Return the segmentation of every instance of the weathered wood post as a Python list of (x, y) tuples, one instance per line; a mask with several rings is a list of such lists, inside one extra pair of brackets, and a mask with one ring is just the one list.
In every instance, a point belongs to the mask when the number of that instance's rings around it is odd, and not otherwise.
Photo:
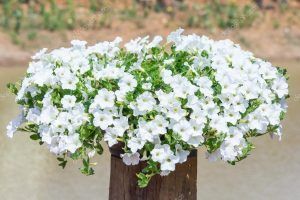
[(140, 172), (147, 164), (142, 162), (138, 165), (132, 166), (126, 166), (120, 157), (121, 150), (120, 146), (115, 146), (117, 147), (110, 148), (111, 154), (111, 170), (110, 179), (109, 196), (109, 200), (197, 200), (197, 150), (192, 151), (185, 163), (176, 165), (176, 170), (167, 176), (162, 177), (162, 176), (157, 175), (152, 178), (148, 186), (144, 189), (140, 189), (137, 185), (137, 180), (136, 173)]

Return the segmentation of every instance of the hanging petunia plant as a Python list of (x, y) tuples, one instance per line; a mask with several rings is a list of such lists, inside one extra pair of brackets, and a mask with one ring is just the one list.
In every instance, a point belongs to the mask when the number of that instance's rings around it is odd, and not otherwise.
[(125, 164), (134, 165), (144, 161), (148, 163), (147, 167), (137, 175), (139, 187), (146, 187), (152, 176), (157, 174), (166, 175), (175, 170), (176, 164), (185, 162), (191, 150), (201, 147), (206, 149), (208, 159), (213, 160), (220, 159), (232, 164), (245, 158), (253, 147), (248, 138), (263, 135), (267, 133), (281, 137), (281, 121), (286, 113), (288, 92), (286, 70), (272, 66), (272, 64), (261, 59), (254, 57), (252, 53), (242, 50), (239, 45), (233, 43), (229, 40), (214, 41), (204, 36), (192, 35), (182, 35), (183, 29), (179, 29), (169, 35), (165, 44), (160, 44), (163, 39), (158, 35), (150, 42), (147, 37), (134, 39), (120, 48), (121, 38), (87, 47), (84, 41), (72, 41), (72, 47), (56, 49), (50, 52), (45, 49), (34, 55), (24, 78), (20, 84), (8, 84), (9, 89), (17, 96), (16, 101), (20, 106), (20, 115), (7, 126), (8, 136), (12, 137), (17, 130), (33, 133), (30, 138), (46, 145), (51, 152), (58, 156), (59, 163), (63, 168), (69, 159), (83, 159), (82, 173), (89, 175), (94, 173), (89, 160), (95, 153), (102, 154), (101, 140), (106, 141), (110, 147), (120, 142), (124, 145), (122, 157)]

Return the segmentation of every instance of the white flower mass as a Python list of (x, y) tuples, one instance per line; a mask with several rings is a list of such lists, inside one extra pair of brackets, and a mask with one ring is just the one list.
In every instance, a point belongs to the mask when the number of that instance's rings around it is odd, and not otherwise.
[(160, 44), (163, 39), (159, 36), (154, 37), (153, 41), (149, 41), (149, 37), (135, 39), (121, 47), (119, 37), (110, 43), (106, 41), (92, 46), (87, 46), (85, 41), (72, 41), (72, 47), (56, 49), (48, 53), (45, 48), (34, 56), (26, 75), (20, 85), (9, 84), (9, 88), (17, 95), (16, 102), (21, 105), (21, 114), (7, 126), (8, 134), (10, 138), (18, 130), (33, 132), (31, 139), (39, 140), (41, 144), (46, 144), (50, 151), (58, 156), (61, 166), (65, 166), (67, 158), (83, 160), (82, 174), (93, 174), (89, 160), (95, 153), (102, 154), (101, 140), (106, 141), (110, 147), (118, 143), (123, 144), (123, 162), (128, 165), (134, 165), (145, 160), (148, 164), (147, 170), (138, 174), (140, 187), (145, 187), (154, 174), (166, 175), (175, 170), (176, 164), (185, 162), (191, 151), (199, 147), (206, 148), (208, 160), (221, 159), (232, 164), (245, 158), (253, 147), (249, 139), (267, 133), (281, 137), (281, 122), (287, 109), (288, 88), (286, 71), (258, 58), (254, 57), (252, 53), (245, 51), (229, 40), (214, 41), (204, 36), (193, 35), (183, 35), (183, 29), (179, 29), (167, 36), (167, 43)]

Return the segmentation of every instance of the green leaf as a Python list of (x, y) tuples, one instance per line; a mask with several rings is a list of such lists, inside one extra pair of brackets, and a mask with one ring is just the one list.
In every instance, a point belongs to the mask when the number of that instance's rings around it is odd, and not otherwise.
[(97, 153), (100, 155), (103, 153), (103, 148), (101, 144), (99, 142), (95, 147)]
[(146, 176), (146, 175), (142, 173), (138, 173), (137, 175), (138, 181), (138, 185), (140, 188), (144, 188), (147, 187), (148, 184), (150, 180), (150, 178)]
[(18, 90), (15, 84), (11, 83), (8, 83), (7, 86), (8, 90), (13, 94), (17, 95), (18, 91)]
[(207, 51), (205, 50), (204, 49), (201, 53), (201, 56), (207, 58), (208, 58), (209, 55)]
[(82, 154), (83, 153), (79, 150), (76, 151), (76, 152), (70, 155), (70, 158), (74, 160), (76, 160), (80, 158)]
[(246, 111), (242, 114), (242, 118), (243, 118), (250, 113), (256, 110), (261, 104), (262, 103), (261, 100), (257, 99), (254, 99), (249, 101), (249, 106)]
[(154, 147), (154, 144), (147, 142), (144, 146), (145, 149), (150, 152)]
[(67, 163), (67, 159), (66, 161), (65, 158), (58, 157), (57, 160), (60, 162), (59, 165), (60, 166), (64, 169)]
[(41, 139), (40, 135), (36, 134), (34, 134), (30, 136), (30, 139), (34, 140), (38, 140)]
[(88, 175), (87, 176), (95, 174), (94, 173), (94, 172), (93, 168), (90, 167), (89, 158), (85, 159), (83, 159), (83, 166), (84, 167), (80, 168), (82, 174)]
[(159, 174), (160, 171), (158, 167), (158, 163), (150, 159), (149, 161), (148, 159), (147, 165), (140, 173), (136, 174), (138, 179), (138, 185), (141, 189), (142, 188), (146, 187), (151, 179), (154, 175)]
[(208, 152), (212, 153), (213, 152), (217, 150), (221, 145), (225, 137), (225, 134), (220, 134), (222, 135), (212, 136), (208, 136), (208, 137), (205, 142), (205, 144), (207, 148)]
[(165, 134), (164, 136), (167, 141), (169, 144), (172, 143), (172, 136), (169, 134)]
[(280, 114), (280, 120), (283, 120), (286, 114), (286, 113), (282, 111)]
[(64, 169), (66, 167), (67, 161), (66, 160), (62, 162), (58, 165), (60, 166)]
[(82, 126), (81, 126), (79, 131), (80, 135), (80, 136), (83, 140), (88, 139), (94, 132), (95, 134), (95, 130), (97, 130), (97, 129), (90, 125), (84, 125)]
[(58, 157), (57, 160), (60, 161), (64, 161), (64, 158), (62, 158)]

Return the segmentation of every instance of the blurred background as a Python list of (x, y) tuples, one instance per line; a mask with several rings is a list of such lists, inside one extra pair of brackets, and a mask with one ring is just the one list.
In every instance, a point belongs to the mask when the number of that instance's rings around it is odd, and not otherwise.
[(271, 138), (267, 135), (253, 139), (256, 147), (248, 158), (234, 166), (221, 162), (211, 163), (207, 161), (203, 149), (198, 150), (198, 200), (216, 199), (221, 200), (249, 199), (296, 200), (300, 199), (300, 137), (299, 133), (300, 121), (300, 16), (300, 1), (293, 0), (158, 0), (76, 0), (0, 0), (0, 161), (0, 200), (78, 200), (82, 199), (97, 200), (108, 199), (108, 194), (110, 167), (110, 156), (106, 150), (102, 157), (98, 156), (94, 159), (98, 164), (95, 168), (96, 175), (88, 177), (82, 175), (78, 169), (82, 163), (69, 163), (64, 171), (59, 167), (56, 158), (46, 148), (30, 140), (27, 133), (18, 133), (12, 140), (7, 138), (5, 128), (8, 122), (17, 115), (18, 111), (13, 96), (8, 93), (5, 86), (7, 82), (15, 82), (21, 79), (25, 72), (31, 55), (39, 49), (45, 47), (51, 49), (63, 46), (69, 46), (69, 42), (73, 39), (87, 40), (91, 44), (105, 40), (110, 40), (119, 35), (126, 41), (134, 37), (147, 35), (154, 36), (158, 34), (165, 36), (170, 32), (180, 27), (186, 29), (186, 33), (204, 34), (214, 39), (223, 39), (228, 38), (241, 45), (244, 49), (254, 52), (256, 56), (269, 60), (275, 65), (287, 68), (290, 76), (289, 84), (291, 96), (287, 116), (283, 123), (284, 128), (282, 142)]

